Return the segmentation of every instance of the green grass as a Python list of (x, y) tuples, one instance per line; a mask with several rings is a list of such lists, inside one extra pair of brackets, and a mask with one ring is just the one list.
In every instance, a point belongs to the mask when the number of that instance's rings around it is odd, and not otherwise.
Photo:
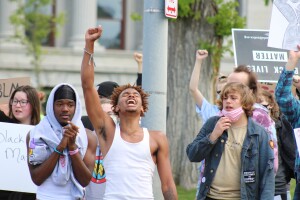
[(185, 189), (180, 186), (177, 186), (178, 198), (180, 200), (194, 200), (196, 196), (196, 189), (188, 190)]
[[(196, 189), (188, 190), (185, 189), (180, 186), (177, 186), (178, 198), (180, 200), (194, 200), (195, 198), (196, 193)], [(292, 198), (293, 200), (293, 196), (295, 187), (295, 179), (292, 179), (291, 183), (291, 187), (290, 189)]]
[(294, 192), (296, 183), (295, 179), (292, 179), (291, 181), (291, 185), (290, 189), (292, 200), (293, 198)]

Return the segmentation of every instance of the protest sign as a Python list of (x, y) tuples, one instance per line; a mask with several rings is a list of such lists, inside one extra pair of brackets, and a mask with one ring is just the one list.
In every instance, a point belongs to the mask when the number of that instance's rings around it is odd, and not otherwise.
[(26, 137), (27, 133), (33, 128), (33, 126), (8, 123), (4, 123), (0, 122), (0, 160), (1, 164), (0, 175), (1, 179), (0, 184), (0, 190), (4, 190), (34, 193), (36, 192), (36, 185), (32, 182), (27, 163), (27, 158)]
[(300, 128), (295, 128), (297, 129), (294, 129), (295, 138), (298, 151), (300, 157)]
[(10, 96), (17, 87), (24, 85), (30, 85), (30, 78), (28, 77), (22, 77), (18, 78), (2, 79), (0, 79), (0, 104), (7, 104), (9, 100)]
[(268, 43), (268, 46), (271, 47), (289, 50), (293, 50), (298, 51), (297, 45), (300, 44), (299, 20), (300, 14), (300, 1), (280, 0), (274, 0), (273, 3), (272, 13), (270, 27), (269, 31), (270, 31)]
[[(269, 31), (265, 30), (236, 29), (232, 30), (234, 53), (236, 66), (241, 65), (245, 65), (249, 67), (252, 71), (256, 73), (259, 81), (262, 82), (277, 82), (282, 71), (283, 70), (288, 59), (288, 51), (269, 47), (267, 46), (268, 36)], [(295, 69), (295, 74), (298, 74), (299, 68), (299, 63)]]

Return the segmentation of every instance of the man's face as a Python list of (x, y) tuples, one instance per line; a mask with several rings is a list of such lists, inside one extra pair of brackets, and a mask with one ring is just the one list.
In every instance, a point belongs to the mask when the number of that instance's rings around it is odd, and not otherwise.
[(243, 72), (237, 72), (239, 73), (234, 72), (232, 73), (228, 76), (227, 81), (229, 83), (234, 82), (243, 83), (243, 84), (248, 86), (249, 84), (249, 78), (247, 73)]
[(127, 88), (129, 89), (126, 89), (120, 94), (117, 107), (119, 108), (119, 112), (132, 112), (130, 113), (139, 112), (140, 114), (142, 107), (142, 103), (141, 96), (138, 91), (132, 88)]
[(54, 113), (57, 120), (62, 126), (66, 126), (68, 121), (71, 121), (75, 113), (76, 105), (75, 101), (68, 99), (59, 99), (54, 102)]

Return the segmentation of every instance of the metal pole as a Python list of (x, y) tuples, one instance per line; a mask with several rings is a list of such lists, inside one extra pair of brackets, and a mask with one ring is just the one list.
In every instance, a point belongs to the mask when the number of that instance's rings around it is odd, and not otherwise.
[[(149, 109), (142, 121), (142, 125), (150, 130), (157, 130), (166, 132), (166, 121), (167, 77), (167, 60), (168, 26), (168, 20), (164, 14), (164, 5), (165, 1), (159, 0), (144, 0), (144, 14), (143, 21), (144, 19), (143, 32), (143, 74), (142, 85), (144, 90), (150, 94), (149, 101)], [(154, 177), (153, 188), (154, 198), (158, 200), (163, 199), (158, 173), (156, 173)]]

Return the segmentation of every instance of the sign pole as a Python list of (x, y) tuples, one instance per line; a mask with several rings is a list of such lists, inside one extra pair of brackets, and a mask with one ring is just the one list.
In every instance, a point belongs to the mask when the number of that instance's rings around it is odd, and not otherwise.
[[(147, 128), (150, 130), (157, 130), (166, 132), (166, 112), (167, 104), (166, 106), (167, 92), (167, 63), (168, 21), (164, 14), (164, 1), (158, 0), (150, 0), (152, 1), (145, 0), (144, 4), (143, 47), (143, 72), (142, 86), (145, 91), (150, 94), (149, 101), (149, 109), (142, 121), (142, 126)], [(162, 195), (159, 176), (158, 176), (157, 169), (154, 176), (153, 187), (154, 199), (164, 199)]]

